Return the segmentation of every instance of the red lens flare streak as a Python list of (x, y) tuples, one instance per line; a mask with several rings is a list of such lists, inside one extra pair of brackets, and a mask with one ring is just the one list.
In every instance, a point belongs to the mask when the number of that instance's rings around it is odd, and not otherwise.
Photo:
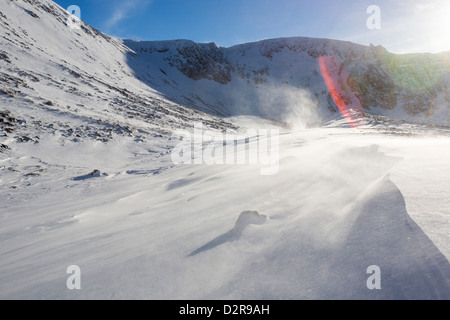
[[(364, 115), (364, 110), (362, 106), (361, 94), (357, 84), (338, 61), (332, 56), (321, 56), (318, 60), (323, 79), (334, 102), (343, 116), (351, 127), (356, 128), (357, 126), (355, 115), (357, 114)], [(351, 110), (358, 111), (353, 113), (352, 114)]]

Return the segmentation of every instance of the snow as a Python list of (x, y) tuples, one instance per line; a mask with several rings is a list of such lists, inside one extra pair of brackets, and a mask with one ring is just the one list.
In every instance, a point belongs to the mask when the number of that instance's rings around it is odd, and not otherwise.
[[(316, 100), (313, 93), (325, 89), (317, 61), (299, 47), (321, 48), (327, 52), (345, 52), (371, 65), (376, 59), (373, 49), (345, 42), (302, 38), (268, 40), (229, 48), (183, 40), (152, 42), (134, 42), (107, 37), (83, 23), (84, 30), (72, 30), (64, 25), (66, 13), (50, 1), (0, 1), (2, 54), (9, 58), (0, 60), (2, 89), (0, 97), (1, 124), (0, 153), (0, 299), (422, 299), (450, 299), (450, 129), (433, 125), (434, 120), (448, 121), (445, 96), (436, 97), (441, 110), (430, 118), (420, 113), (406, 120), (431, 122), (427, 125), (388, 118), (381, 115), (407, 117), (401, 103), (393, 110), (372, 109), (381, 116), (367, 115), (353, 127), (328, 109), (325, 94)], [(172, 161), (172, 152), (180, 142), (176, 130), (192, 130), (200, 122), (209, 134), (226, 132), (236, 136), (263, 129), (279, 131), (279, 157), (275, 171), (262, 175), (263, 164), (177, 164)], [(236, 67), (229, 83), (222, 84), (210, 79), (191, 80), (176, 69), (184, 59), (178, 50), (197, 50), (207, 59), (221, 54)], [(67, 289), (67, 267), (74, 265), (81, 267), (81, 290)], [(381, 267), (381, 290), (367, 289), (368, 267), (375, 265)], [(263, 138), (251, 136), (246, 145), (260, 143)], [(434, 55), (422, 68), (433, 70)], [(449, 74), (439, 74), (445, 90)], [(213, 66), (221, 73), (226, 64)], [(267, 82), (254, 83), (259, 76)]]
[[(80, 298), (211, 299), (324, 299), (449, 298), (450, 253), (448, 196), (450, 163), (450, 139), (447, 135), (434, 137), (387, 135), (372, 128), (352, 129), (332, 126), (296, 131), (284, 130), (280, 136), (280, 170), (276, 175), (262, 176), (257, 165), (173, 165), (168, 154), (157, 159), (152, 153), (139, 153), (126, 143), (110, 147), (110, 155), (104, 155), (104, 147), (86, 144), (66, 145), (51, 153), (44, 142), (22, 152), (35, 155), (39, 158), (21, 157), (19, 171), (8, 175), (22, 176), (24, 168), (38, 162), (45, 165), (45, 174), (16, 181), (17, 189), (2, 188), (1, 235), (1, 298), (76, 299)], [(66, 287), (66, 268), (70, 265), (79, 265), (82, 277), (82, 290), (69, 291)], [(382, 290), (372, 291), (366, 288), (366, 268), (375, 264), (381, 267)], [(77, 176), (90, 173), (94, 168), (109, 174), (76, 181)], [(83, 161), (71, 158), (74, 153), (86, 155)], [(240, 118), (240, 123), (254, 123), (255, 119)], [(1, 164), (4, 168), (13, 159), (3, 159)], [(143, 149), (157, 148), (149, 145)]]

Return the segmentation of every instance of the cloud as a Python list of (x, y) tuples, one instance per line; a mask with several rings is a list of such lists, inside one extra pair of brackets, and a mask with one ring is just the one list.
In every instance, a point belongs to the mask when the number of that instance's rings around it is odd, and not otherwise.
[(112, 4), (116, 6), (115, 7), (111, 16), (106, 20), (105, 25), (106, 30), (110, 30), (115, 27), (124, 20), (130, 18), (134, 14), (141, 11), (143, 7), (144, 7), (150, 4), (150, 1), (138, 0), (126, 0), (124, 1), (116, 1)]

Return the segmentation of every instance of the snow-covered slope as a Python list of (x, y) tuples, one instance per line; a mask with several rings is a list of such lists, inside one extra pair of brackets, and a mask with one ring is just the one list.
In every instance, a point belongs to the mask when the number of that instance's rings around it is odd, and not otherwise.
[[(117, 39), (108, 36), (82, 22), (80, 30), (67, 27), (68, 12), (51, 1), (19, 1), (1, 0), (0, 13), (0, 81), (1, 85), (0, 100), (2, 111), (9, 111), (11, 118), (21, 121), (21, 126), (35, 137), (47, 133), (59, 135), (64, 140), (72, 140), (76, 141), (90, 138), (101, 141), (110, 140), (115, 134), (135, 137), (141, 141), (153, 136), (181, 127), (192, 121), (201, 121), (214, 127), (229, 127), (221, 120), (173, 103), (135, 78), (131, 69), (127, 64), (126, 56), (134, 54)], [(14, 121), (9, 121), (11, 131), (9, 137), (16, 137)]]
[[(124, 41), (110, 37), (83, 23), (80, 31), (67, 27), (67, 12), (49, 0), (0, 0), (0, 299), (118, 299), (450, 299), (450, 128), (390, 119), (386, 115), (448, 125), (448, 71), (442, 61), (449, 55), (392, 55), (381, 49), (337, 41), (299, 38), (270, 40), (228, 48), (188, 41), (144, 42)], [(192, 131), (201, 121), (209, 136), (219, 135), (226, 140), (213, 140), (218, 149), (229, 143), (251, 148), (265, 141), (255, 130), (274, 130), (278, 143), (273, 175), (261, 175), (262, 162), (241, 164), (178, 164), (173, 161), (174, 146), (190, 143), (177, 135), (177, 130)], [(357, 82), (366, 109), (379, 115), (367, 114), (356, 119), (353, 128), (339, 115), (324, 83), (316, 59), (321, 55), (334, 55)], [(69, 290), (67, 268), (76, 264), (81, 270), (81, 290)], [(368, 289), (368, 267), (376, 265), (380, 268), (381, 289)], [(194, 151), (212, 152), (209, 145), (200, 145)], [(235, 159), (246, 158), (241, 149)], [(310, 123), (320, 123), (317, 127), (305, 128)]]
[[(142, 154), (131, 155), (123, 151), (128, 143), (101, 145), (68, 144), (59, 148), (49, 140), (38, 145), (22, 144), (23, 157), (3, 159), (0, 219), (0, 298), (65, 299), (383, 299), (450, 299), (449, 207), (450, 138), (429, 130), (417, 136), (415, 129), (404, 128), (406, 134), (389, 134), (390, 130), (341, 128), (338, 122), (323, 128), (281, 132), (280, 141), (280, 167), (277, 175), (261, 176), (258, 165), (195, 165), (173, 166), (169, 155), (158, 157)], [(67, 290), (67, 266), (78, 265), (81, 271), (81, 290)], [(366, 284), (368, 266), (381, 267), (381, 290), (369, 290)], [(80, 166), (80, 162), (102, 171), (98, 176), (87, 175), (87, 169)], [(14, 184), (17, 189), (5, 188)]]

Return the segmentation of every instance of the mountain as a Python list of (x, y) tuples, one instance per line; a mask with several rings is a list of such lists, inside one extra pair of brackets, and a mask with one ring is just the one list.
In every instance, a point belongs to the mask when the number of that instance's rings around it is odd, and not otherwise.
[[(79, 30), (68, 27), (68, 12), (51, 1), (26, 0), (12, 1), (2, 0), (0, 15), (0, 35), (2, 44), (0, 53), (1, 85), (0, 97), (2, 105), (14, 105), (14, 117), (47, 132), (58, 132), (65, 138), (89, 136), (99, 140), (108, 141), (113, 133), (135, 136), (142, 141), (149, 131), (171, 132), (175, 127), (184, 127), (187, 122), (200, 121), (215, 128), (233, 128), (222, 119), (227, 116), (254, 115), (302, 126), (315, 124), (338, 113), (338, 109), (324, 82), (318, 62), (320, 56), (334, 56), (356, 84), (364, 108), (367, 112), (399, 119), (442, 125), (450, 125), (448, 106), (450, 99), (450, 53), (397, 55), (387, 52), (383, 47), (363, 46), (347, 42), (326, 39), (292, 38), (273, 39), (226, 48), (217, 47), (214, 43), (200, 44), (186, 40), (160, 41), (142, 41), (122, 40), (108, 36), (82, 22)], [(54, 128), (48, 128), (50, 118)], [(35, 120), (28, 119), (33, 114)]]
[(228, 48), (219, 48), (214, 43), (200, 44), (185, 40), (149, 42), (125, 40), (124, 44), (137, 54), (128, 56), (128, 63), (139, 79), (181, 104), (221, 116), (227, 115), (251, 114), (285, 121), (297, 117), (294, 121), (323, 119), (339, 111), (325, 85), (318, 61), (320, 57), (334, 57), (340, 64), (340, 69), (348, 72), (361, 98), (363, 107), (367, 112), (401, 119), (446, 125), (450, 123), (448, 108), (450, 101), (450, 53), (434, 54), (416, 54), (398, 55), (390, 53), (381, 46), (364, 46), (336, 40), (303, 38), (281, 38), (239, 45)]

